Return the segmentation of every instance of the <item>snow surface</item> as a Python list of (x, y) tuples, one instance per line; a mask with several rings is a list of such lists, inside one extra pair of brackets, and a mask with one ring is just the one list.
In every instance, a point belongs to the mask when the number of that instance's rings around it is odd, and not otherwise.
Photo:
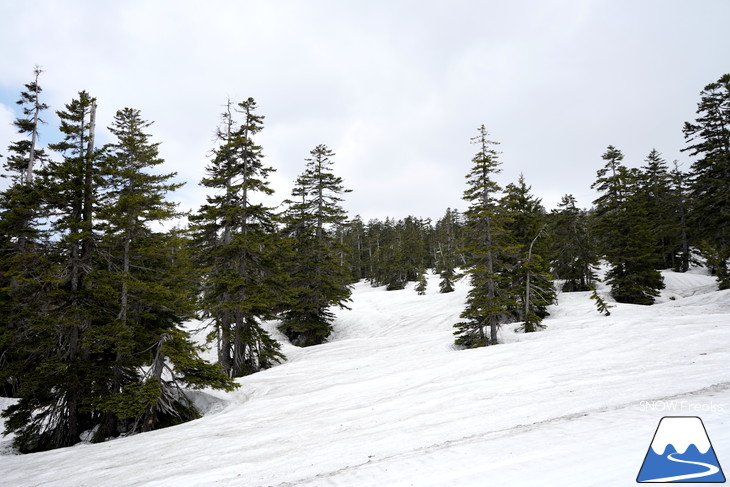
[[(699, 270), (686, 274), (663, 273), (667, 285), (658, 304), (650, 307), (612, 303), (611, 316), (599, 315), (587, 293), (561, 293), (543, 332), (528, 334), (512, 333), (516, 325), (504, 326), (499, 346), (459, 351), (453, 349), (453, 328), (465, 300), (468, 284), (460, 281), (454, 293), (438, 295), (438, 276), (430, 276), (427, 296), (420, 296), (412, 289), (390, 292), (361, 283), (355, 284), (351, 310), (339, 310), (331, 343), (303, 349), (285, 345), (288, 362), (240, 380), (241, 388), (233, 393), (211, 391), (197, 398), (209, 411), (202, 419), (174, 427), (94, 445), (89, 444), (29, 455), (0, 455), (0, 486), (419, 486), (606, 486), (633, 485), (661, 416), (701, 416), (721, 464), (730, 461), (730, 291), (716, 291), (716, 281)], [(270, 322), (273, 335), (283, 340)]]

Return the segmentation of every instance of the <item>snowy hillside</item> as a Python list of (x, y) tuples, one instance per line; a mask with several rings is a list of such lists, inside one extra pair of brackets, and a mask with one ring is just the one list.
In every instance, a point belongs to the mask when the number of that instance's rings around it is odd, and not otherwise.
[(0, 455), (1, 484), (9, 486), (346, 486), (587, 486), (633, 485), (661, 416), (700, 415), (722, 465), (730, 466), (730, 291), (717, 292), (714, 279), (697, 270), (686, 274), (663, 272), (667, 288), (655, 306), (614, 305), (608, 318), (597, 313), (588, 293), (561, 293), (543, 332), (528, 335), (512, 333), (514, 326), (504, 327), (500, 346), (455, 352), (451, 325), (457, 321), (469, 286), (462, 280), (453, 294), (438, 295), (438, 276), (431, 276), (427, 296), (418, 296), (412, 289), (390, 292), (361, 283), (355, 286), (351, 310), (338, 311), (335, 333), (329, 344), (305, 349), (285, 346), (288, 363), (243, 379), (239, 391), (204, 397), (210, 411), (203, 419), (175, 427), (95, 445), (87, 444), (34, 455)]

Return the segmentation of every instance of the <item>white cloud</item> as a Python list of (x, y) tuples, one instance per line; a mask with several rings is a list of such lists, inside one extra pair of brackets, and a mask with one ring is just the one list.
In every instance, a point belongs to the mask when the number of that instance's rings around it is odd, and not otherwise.
[(4, 104), (0, 103), (0, 152), (3, 156), (0, 160), (0, 164), (4, 164), (7, 156), (7, 148), (11, 141), (15, 140), (16, 136), (16, 131), (12, 125), (15, 118), (15, 114), (11, 107)]
[(177, 195), (190, 208), (204, 201), (197, 183), (203, 173), (218, 118), (227, 95), (237, 101), (254, 96), (266, 121), (260, 140), (270, 164), (279, 169), (273, 182), (283, 200), (312, 147), (324, 142), (337, 153), (336, 166), (354, 192), (348, 196), (348, 209), (365, 217), (414, 213), (435, 218), (446, 208), (462, 205), (463, 178), (474, 152), (468, 141), (482, 122), (502, 145), (503, 185), (524, 173), (534, 192), (553, 204), (564, 193), (574, 193), (582, 206), (590, 206), (590, 186), (606, 145), (613, 144), (624, 150), (628, 164), (639, 165), (654, 146), (669, 160), (681, 158), (681, 124), (692, 117), (700, 89), (720, 76), (730, 34), (721, 22), (730, 12), (730, 3), (718, 0), (698, 6), (677, 1), (611, 2), (568, 0), (550, 3), (526, 0), (497, 4), (490, 2), (380, 2), (292, 1), (210, 2), (143, 0), (111, 3), (79, 0), (68, 2), (9, 2), (0, 7), (0, 42), (7, 46), (0, 70), (0, 93), (17, 93), (37, 63), (47, 69), (41, 81), (48, 103), (56, 110), (84, 88), (99, 99), (99, 122), (108, 126), (116, 109), (128, 106), (140, 109), (144, 117), (155, 122), (152, 132), (170, 169), (190, 183)]

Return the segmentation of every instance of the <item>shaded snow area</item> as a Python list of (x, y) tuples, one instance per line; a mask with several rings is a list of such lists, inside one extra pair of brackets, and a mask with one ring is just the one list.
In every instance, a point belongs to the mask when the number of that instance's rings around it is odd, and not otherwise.
[(453, 349), (453, 327), (463, 306), (469, 284), (462, 280), (453, 294), (438, 295), (438, 276), (430, 276), (427, 296), (416, 295), (411, 284), (406, 290), (390, 292), (361, 283), (354, 286), (352, 309), (339, 311), (330, 343), (305, 349), (284, 345), (287, 363), (239, 380), (242, 388), (232, 393), (213, 392), (198, 399), (208, 410), (206, 417), (183, 425), (94, 445), (86, 444), (39, 454), (0, 456), (0, 484), (10, 486), (466, 486), (633, 486), (661, 416), (701, 416), (721, 465), (730, 465), (730, 291), (716, 291), (716, 281), (699, 270), (684, 274), (664, 272), (666, 285), (658, 304), (650, 307), (612, 303), (611, 316), (599, 315), (587, 293), (561, 293), (542, 332), (525, 335), (512, 332), (516, 325), (504, 326), (499, 346), (460, 351)]

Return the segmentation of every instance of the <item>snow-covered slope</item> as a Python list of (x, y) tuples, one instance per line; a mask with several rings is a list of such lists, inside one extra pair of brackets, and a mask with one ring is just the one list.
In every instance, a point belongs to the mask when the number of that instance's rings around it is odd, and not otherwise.
[(633, 484), (660, 418), (666, 415), (701, 415), (721, 464), (730, 462), (730, 290), (718, 292), (713, 279), (700, 272), (684, 274), (664, 273), (667, 286), (658, 305), (647, 307), (615, 304), (608, 318), (597, 313), (587, 293), (560, 294), (545, 331), (527, 335), (513, 333), (514, 325), (502, 329), (502, 345), (473, 350), (454, 351), (452, 333), (469, 286), (460, 281), (454, 294), (438, 295), (438, 276), (431, 276), (427, 296), (418, 296), (411, 288), (393, 293), (361, 283), (355, 286), (351, 310), (338, 311), (335, 334), (329, 344), (305, 349), (284, 346), (289, 362), (241, 380), (242, 388), (231, 394), (214, 392), (206, 399), (211, 412), (200, 420), (175, 427), (95, 445), (85, 444), (40, 454), (0, 456), (0, 484), (11, 486), (215, 486), (327, 486), (432, 486), (461, 485), (612, 486)]

